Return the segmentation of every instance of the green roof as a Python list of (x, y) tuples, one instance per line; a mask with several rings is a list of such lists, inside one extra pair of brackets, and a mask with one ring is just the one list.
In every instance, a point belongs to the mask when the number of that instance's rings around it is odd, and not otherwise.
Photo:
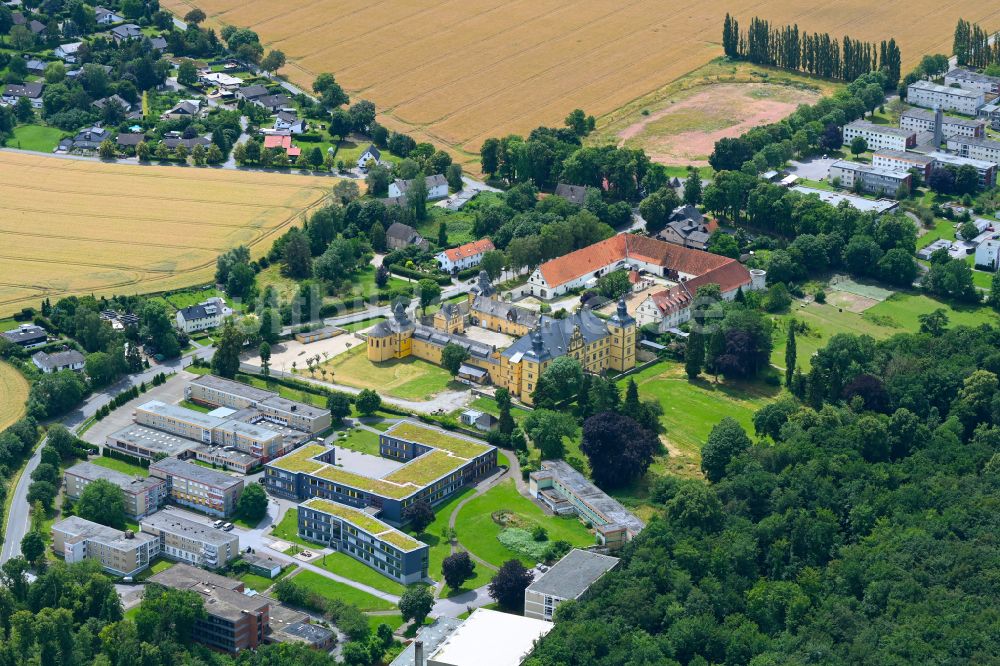
[(349, 472), (333, 466), (326, 465), (321, 469), (312, 473), (313, 475), (323, 479), (380, 495), (397, 499), (401, 499), (410, 495), (419, 490), (416, 486), (408, 484), (402, 485), (398, 482), (390, 482), (372, 478)]
[(291, 472), (313, 473), (326, 465), (326, 463), (312, 460), (312, 458), (329, 450), (326, 446), (311, 444), (302, 447), (270, 463), (274, 467)]
[(321, 498), (313, 498), (301, 503), (302, 506), (329, 514), (367, 532), (381, 540), (407, 552), (423, 547), (426, 545), (375, 518), (363, 511)]
[(391, 436), (408, 441), (415, 442), (450, 452), (459, 457), (470, 459), (487, 452), (491, 447), (484, 443), (480, 443), (470, 438), (465, 438), (451, 434), (443, 430), (426, 426), (410, 421), (404, 421), (389, 429), (385, 434)]
[(458, 469), (469, 461), (467, 459), (455, 457), (442, 450), (434, 450), (419, 456), (407, 464), (384, 477), (385, 480), (403, 484), (408, 483), (425, 486)]

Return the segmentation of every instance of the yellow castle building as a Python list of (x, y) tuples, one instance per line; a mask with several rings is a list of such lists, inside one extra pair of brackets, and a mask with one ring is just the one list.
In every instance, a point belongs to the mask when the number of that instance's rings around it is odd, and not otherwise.
[(620, 372), (633, 368), (636, 362), (637, 329), (635, 320), (627, 312), (624, 300), (620, 301), (616, 312), (606, 322), (586, 307), (562, 319), (547, 317), (495, 300), (480, 278), (480, 284), (470, 296), (470, 323), (492, 330), (520, 336), (511, 346), (503, 350), (464, 337), (465, 317), (458, 306), (448, 303), (434, 315), (433, 328), (411, 321), (401, 303), (396, 305), (392, 317), (374, 327), (368, 335), (367, 352), (369, 361), (380, 362), (412, 356), (440, 365), (442, 349), (449, 343), (464, 347), (469, 355), (459, 374), (463, 378), (506, 388), (524, 403), (531, 404), (533, 391), (541, 373), (556, 358), (567, 355), (577, 359), (585, 371), (596, 374), (609, 370)]

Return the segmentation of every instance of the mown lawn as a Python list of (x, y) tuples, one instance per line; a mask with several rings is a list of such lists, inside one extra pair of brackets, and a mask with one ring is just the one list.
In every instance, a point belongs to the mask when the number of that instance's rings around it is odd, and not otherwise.
[(355, 428), (348, 432), (347, 437), (337, 439), (334, 443), (336, 446), (349, 449), (376, 456), (380, 456), (379, 443), (379, 436), (373, 432), (359, 428)]
[(253, 573), (245, 573), (237, 577), (249, 587), (259, 592), (263, 592), (285, 577), (296, 571), (298, 567), (291, 565), (284, 568), (279, 575), (272, 579)]
[(982, 306), (968, 306), (946, 303), (923, 294), (898, 292), (888, 299), (864, 312), (862, 318), (894, 324), (898, 329), (892, 332), (915, 332), (919, 330), (919, 315), (930, 313), (937, 309), (944, 309), (951, 325), (977, 326), (984, 323), (996, 326), (1000, 323), (1000, 316), (988, 307)]
[(361, 562), (343, 553), (329, 553), (318, 559), (312, 561), (311, 564), (321, 567), (331, 572), (369, 586), (384, 592), (400, 596), (405, 590), (405, 586), (385, 576)]
[(340, 327), (351, 332), (363, 331), (385, 321), (385, 317), (376, 317), (374, 318), (343, 325)]
[(89, 462), (106, 468), (135, 476), (140, 476), (144, 477), (148, 476), (148, 469), (138, 465), (133, 464), (114, 458), (106, 456), (100, 456), (89, 459)]
[(373, 389), (390, 396), (411, 400), (424, 400), (449, 388), (461, 389), (465, 386), (454, 382), (449, 373), (444, 369), (426, 361), (411, 356), (403, 359), (395, 359), (380, 363), (373, 363), (368, 360), (365, 345), (359, 345), (323, 363), (325, 367), (333, 372), (333, 381), (355, 387)]
[(289, 509), (285, 514), (280, 522), (272, 528), (271, 534), (276, 538), (281, 540), (300, 545), (307, 548), (318, 548), (318, 545), (303, 539), (298, 536), (297, 529), (298, 524), (297, 519), (298, 514), (297, 509)]
[[(700, 464), (700, 451), (713, 426), (726, 416), (734, 417), (749, 432), (753, 432), (752, 417), (757, 410), (776, 398), (781, 389), (756, 382), (714, 381), (712, 377), (703, 375), (694, 381), (689, 380), (681, 363), (668, 361), (649, 367), (631, 376), (638, 384), (640, 398), (658, 400), (664, 411), (661, 421), (666, 429), (665, 435), (670, 445), (669, 456), (654, 463), (653, 471), (674, 471), (680, 473), (691, 473), (691, 466)], [(618, 382), (624, 392), (628, 378)]]
[[(441, 571), (443, 560), (451, 554), (450, 543), (446, 534), (450, 516), (456, 506), (462, 501), (474, 493), (473, 488), (466, 488), (444, 503), (435, 507), (436, 514), (435, 519), (423, 532), (409, 531), (409, 533), (429, 546), (429, 566), (428, 573), (431, 578), (438, 581), (442, 579)], [(493, 572), (479, 564), (476, 568), (476, 577), (464, 584), (462, 589), (454, 594), (469, 589), (473, 589), (489, 582)], [(445, 587), (445, 596), (450, 596), (454, 593)]]
[(302, 571), (293, 580), (307, 589), (328, 599), (338, 599), (356, 606), (363, 611), (379, 611), (392, 610), (397, 607), (390, 602), (379, 598), (343, 583), (331, 580), (311, 571)]
[(53, 152), (62, 138), (67, 134), (58, 128), (39, 125), (22, 125), (15, 128), (12, 136), (7, 142), (7, 146), (20, 149), (49, 153)]
[(462, 545), (473, 554), (497, 567), (511, 559), (519, 559), (527, 566), (534, 566), (535, 561), (507, 548), (497, 538), (502, 529), (491, 517), (496, 511), (507, 510), (516, 515), (526, 529), (531, 530), (536, 524), (545, 528), (551, 541), (564, 540), (579, 548), (595, 544), (595, 536), (575, 517), (560, 518), (548, 515), (530, 501), (519, 494), (512, 479), (495, 486), (480, 496), (468, 502), (459, 512), (456, 522), (457, 537)]

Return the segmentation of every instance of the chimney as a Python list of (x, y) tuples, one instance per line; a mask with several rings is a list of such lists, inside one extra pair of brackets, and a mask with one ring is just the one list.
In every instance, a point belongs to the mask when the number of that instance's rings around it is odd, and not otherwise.
[(422, 640), (418, 640), (414, 642), (414, 666), (424, 666), (424, 646)]
[(935, 109), (934, 132), (934, 137), (935, 149), (939, 148), (944, 139), (943, 134), (943, 113), (940, 106), (936, 106)]

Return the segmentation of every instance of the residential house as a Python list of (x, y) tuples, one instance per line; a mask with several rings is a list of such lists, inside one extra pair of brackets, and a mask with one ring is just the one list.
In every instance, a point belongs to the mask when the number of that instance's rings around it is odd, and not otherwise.
[(667, 331), (675, 329), (690, 319), (690, 310), (694, 296), (686, 284), (682, 282), (667, 289), (655, 292), (647, 296), (636, 308), (635, 317), (640, 327), (649, 324), (657, 324), (660, 331)]
[(85, 359), (82, 353), (75, 350), (68, 350), (49, 354), (43, 351), (39, 351), (32, 356), (32, 361), (35, 366), (45, 374), (49, 374), (65, 370), (71, 370), (77, 372), (82, 371), (85, 366)]
[(7, 105), (12, 106), (17, 104), (20, 98), (24, 97), (30, 101), (33, 108), (37, 109), (42, 107), (42, 95), (45, 84), (41, 82), (30, 82), (22, 84), (7, 84), (4, 89), (0, 101)]
[(66, 563), (70, 564), (89, 559), (97, 560), (105, 571), (118, 576), (133, 576), (146, 569), (159, 553), (157, 539), (149, 535), (118, 530), (76, 516), (72, 516), (53, 525), (51, 529), (51, 539), (53, 552), (62, 556)]
[[(446, 178), (440, 174), (425, 177), (425, 182), (428, 200), (436, 200), (448, 197), (448, 183)], [(406, 180), (396, 179), (389, 185), (388, 192), (390, 198), (401, 197), (405, 197), (415, 181), (413, 180)]]
[(133, 39), (138, 39), (142, 37), (142, 32), (140, 26), (129, 23), (113, 27), (110, 32), (112, 38), (116, 44), (121, 44), (126, 41)]
[(972, 116), (977, 115), (977, 111), (985, 102), (985, 93), (981, 90), (970, 90), (941, 85), (924, 80), (919, 80), (909, 85), (907, 89), (907, 101), (911, 104), (931, 109), (940, 108), (943, 112), (952, 111)]
[(82, 130), (73, 137), (72, 142), (69, 146), (69, 150), (86, 151), (97, 151), (103, 142), (111, 139), (112, 133), (107, 129), (97, 126), (93, 126)]
[(272, 113), (275, 113), (289, 106), (291, 100), (287, 95), (281, 94), (276, 94), (272, 95), (267, 95), (256, 98), (250, 101), (255, 104), (262, 107)]
[(39, 326), (32, 324), (22, 324), (14, 329), (0, 333), (1, 336), (8, 341), (25, 349), (30, 349), (45, 345), (48, 339), (47, 331)]
[(907, 171), (903, 171), (843, 160), (838, 160), (831, 165), (828, 176), (831, 183), (839, 183), (839, 186), (848, 189), (857, 189), (864, 193), (877, 194), (895, 198), (900, 198), (902, 192), (909, 192), (912, 185), (912, 175)]
[(217, 327), (222, 324), (223, 319), (232, 313), (221, 297), (212, 297), (201, 303), (178, 310), (175, 316), (177, 328), (188, 334)]
[(884, 149), (903, 150), (916, 147), (916, 132), (913, 130), (877, 124), (864, 120), (856, 120), (844, 126), (843, 131), (843, 144), (849, 147), (854, 139), (859, 137), (865, 139), (869, 150), (880, 150)]
[(200, 101), (196, 99), (181, 100), (173, 107), (161, 115), (161, 119), (166, 120), (174, 120), (198, 117), (200, 110)]
[(297, 146), (293, 145), (291, 135), (270, 134), (265, 136), (263, 145), (264, 149), (276, 149), (283, 150), (287, 156), (291, 161), (295, 161), (301, 154), (301, 148)]
[(123, 16), (119, 15), (113, 11), (102, 6), (98, 6), (94, 9), (97, 25), (110, 25), (121, 22), (125, 20)]
[(250, 102), (270, 94), (266, 87), (258, 84), (242, 87), (236, 90), (236, 98)]
[(944, 76), (944, 82), (946, 86), (956, 86), (968, 90), (981, 91), (988, 94), (997, 95), (1000, 91), (1000, 77), (990, 76), (977, 72), (962, 68), (953, 68)]
[(357, 160), (357, 168), (364, 170), (366, 169), (369, 162), (374, 162), (377, 166), (381, 161), (381, 154), (378, 148), (374, 144), (370, 144), (362, 153)]
[(670, 243), (706, 251), (710, 235), (719, 228), (717, 222), (704, 216), (695, 206), (688, 204), (677, 207), (670, 215), (666, 227), (657, 234), (656, 238)]
[(168, 42), (164, 37), (160, 36), (156, 36), (149, 40), (150, 46), (152, 49), (160, 53), (165, 53), (168, 47)]
[(46, 62), (35, 58), (27, 59), (26, 67), (29, 74), (39, 76), (43, 75), (47, 64)]
[(385, 231), (387, 247), (390, 250), (402, 249), (409, 246), (414, 245), (425, 251), (429, 248), (429, 242), (421, 236), (413, 227), (399, 222), (395, 222)]
[(70, 63), (76, 63), (78, 59), (78, 52), (84, 43), (79, 41), (58, 45), (54, 51), (54, 55), (65, 62)]
[(164, 137), (161, 142), (169, 149), (173, 150), (180, 146), (190, 150), (199, 145), (206, 147), (212, 143), (209, 136), (196, 136), (189, 138), (184, 138), (180, 132), (175, 131), (171, 131), (164, 134)]
[(144, 133), (138, 132), (140, 133), (119, 133), (116, 139), (116, 145), (120, 148), (130, 152), (134, 152), (139, 143), (146, 141), (148, 139)]
[(125, 498), (125, 511), (132, 519), (137, 520), (157, 511), (166, 499), (167, 495), (165, 481), (154, 477), (135, 476), (106, 468), (89, 462), (81, 462), (67, 469), (64, 476), (65, 482), (66, 496), (75, 501), (79, 498), (85, 488), (94, 481), (103, 480), (113, 484), (122, 490)]
[(581, 206), (585, 203), (587, 187), (583, 186), (559, 183), (554, 191), (555, 195), (563, 198), (576, 205)]
[(442, 271), (451, 273), (479, 265), (485, 253), (495, 250), (491, 239), (485, 238), (440, 252), (435, 257)]
[(598, 580), (618, 565), (619, 558), (579, 549), (573, 549), (555, 564), (529, 585), (525, 592), (524, 617), (552, 621), (555, 609), (566, 600), (580, 600)]
[(33, 19), (27, 23), (27, 27), (33, 35), (39, 35), (46, 30), (46, 25), (37, 20)]
[(228, 91), (234, 91), (243, 85), (243, 79), (231, 75), (224, 72), (213, 72), (209, 70), (202, 72), (199, 76), (200, 81), (207, 85), (213, 85)]
[(161, 555), (196, 566), (211, 568), (224, 568), (239, 556), (240, 552), (239, 538), (237, 534), (216, 529), (208, 524), (193, 521), (169, 511), (159, 511), (143, 518), (140, 524), (142, 532), (155, 536), (160, 540), (159, 549)]
[(298, 118), (295, 112), (289, 111), (279, 111), (274, 123), (274, 128), (276, 131), (287, 132), (294, 135), (301, 134), (306, 131), (306, 123), (304, 119)]

